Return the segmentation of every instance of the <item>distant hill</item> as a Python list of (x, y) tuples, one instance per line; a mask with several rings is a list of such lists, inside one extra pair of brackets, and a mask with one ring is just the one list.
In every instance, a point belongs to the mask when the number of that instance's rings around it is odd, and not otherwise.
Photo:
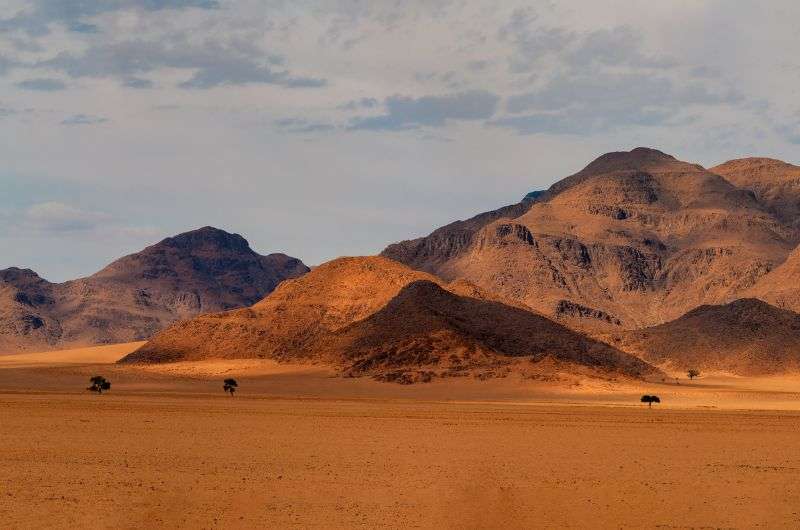
[(304, 274), (308, 269), (300, 260), (282, 254), (258, 255), (241, 236), (210, 227), (206, 227), (165, 239), (139, 252), (119, 259), (92, 276), (58, 284), (47, 282), (31, 270), (12, 268), (0, 271), (0, 353), (143, 340), (177, 320), (200, 314), (251, 305), (273, 290), (281, 281)]
[(521, 360), (531, 365), (544, 361), (561, 363), (566, 371), (576, 367), (606, 375), (636, 377), (655, 374), (656, 370), (633, 356), (568, 329), (523, 307), (511, 305), (462, 281), (448, 285), (424, 272), (417, 272), (384, 257), (340, 258), (319, 266), (303, 277), (283, 283), (278, 289), (251, 308), (204, 316), (177, 323), (125, 358), (122, 362), (150, 363), (217, 358), (266, 358), (295, 362), (321, 362), (333, 364), (349, 375), (371, 375), (381, 379), (411, 382), (435, 375), (454, 375), (499, 369)]
[(620, 348), (638, 354), (649, 362), (679, 370), (694, 368), (702, 370), (716, 370), (741, 375), (760, 375), (800, 371), (800, 314), (778, 308), (757, 299), (741, 299), (725, 305), (705, 305), (694, 309), (676, 320), (657, 326), (613, 335), (611, 342)]
[(743, 182), (726, 173), (726, 177), (693, 164), (654, 149), (638, 148), (629, 151), (604, 154), (575, 174), (561, 180), (522, 203), (440, 228), (429, 236), (388, 246), (382, 254), (449, 281), (461, 277), (485, 289), (518, 301), (569, 326), (596, 333), (650, 326), (674, 319), (699, 305), (725, 303), (740, 298), (764, 276), (785, 261), (800, 240), (800, 229), (789, 219), (790, 213), (764, 195), (739, 186)]
[(782, 161), (768, 158), (744, 158), (729, 161), (714, 167), (710, 171), (722, 176), (737, 187), (751, 191), (761, 203), (765, 205), (782, 221), (796, 227), (800, 227), (800, 166), (793, 165)]

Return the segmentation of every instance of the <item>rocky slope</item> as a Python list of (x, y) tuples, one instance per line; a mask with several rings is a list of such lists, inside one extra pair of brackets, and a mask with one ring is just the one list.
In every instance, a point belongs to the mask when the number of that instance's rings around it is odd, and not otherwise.
[(282, 254), (260, 255), (251, 250), (245, 238), (210, 227), (206, 227), (166, 239), (139, 252), (119, 259), (92, 276), (58, 284), (47, 282), (31, 271), (12, 268), (0, 272), (0, 353), (16, 351), (143, 340), (175, 321), (205, 312), (219, 311), (252, 304), (274, 289), (282, 280), (304, 274), (309, 269), (298, 260)]
[(435, 273), (438, 267), (449, 260), (458, 256), (470, 247), (476, 233), (486, 225), (498, 219), (518, 217), (528, 211), (539, 195), (534, 193), (525, 197), (521, 202), (477, 215), (469, 219), (456, 221), (438, 229), (427, 236), (411, 240), (402, 241), (388, 246), (381, 255), (408, 265), (417, 269)]
[(538, 363), (557, 363), (561, 370), (585, 370), (606, 376), (640, 377), (656, 373), (654, 369), (636, 358), (568, 329), (520, 306), (509, 305), (462, 280), (449, 285), (428, 274), (381, 257), (341, 258), (322, 265), (303, 277), (284, 283), (274, 292), (250, 308), (203, 316), (174, 324), (121, 362), (163, 362), (217, 358), (269, 358), (283, 361), (332, 363), (348, 375), (371, 375), (384, 380), (412, 382), (438, 376), (494, 373), (521, 364), (534, 370)]
[(800, 371), (800, 314), (777, 308), (757, 299), (743, 299), (724, 305), (706, 305), (696, 308), (675, 320), (658, 326), (627, 332), (610, 338), (613, 344), (628, 351), (636, 353), (649, 362), (671, 369), (683, 371), (692, 368), (704, 371), (722, 371), (740, 375), (761, 375)]
[(746, 295), (758, 298), (780, 308), (800, 312), (800, 247), (797, 247), (784, 262), (762, 278), (751, 288), (747, 291)]
[(425, 252), (397, 251), (420, 246), (407, 243), (388, 247), (383, 254), (448, 280), (462, 277), (485, 289), (519, 301), (566, 324), (595, 333), (648, 326), (669, 321), (702, 304), (725, 303), (737, 298), (786, 258), (798, 241), (798, 230), (777, 216), (771, 206), (761, 202), (752, 191), (741, 189), (719, 175), (656, 150), (639, 148), (626, 152), (609, 153), (598, 158), (581, 171), (558, 182), (526, 204), (522, 215), (515, 209), (487, 216), (459, 246), (437, 236), (444, 228), (423, 239)]
[(796, 227), (800, 227), (800, 166), (793, 165), (782, 161), (768, 158), (746, 158), (728, 161), (709, 170), (722, 176), (737, 187), (752, 191), (759, 202), (765, 204), (781, 221)]

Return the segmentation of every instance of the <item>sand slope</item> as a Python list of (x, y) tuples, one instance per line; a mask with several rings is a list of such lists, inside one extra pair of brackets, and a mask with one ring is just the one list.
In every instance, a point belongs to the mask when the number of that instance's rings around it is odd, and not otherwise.
[(0, 369), (12, 367), (31, 366), (45, 366), (71, 364), (107, 364), (114, 363), (142, 346), (146, 342), (135, 342), (73, 349), (5, 355), (0, 355)]

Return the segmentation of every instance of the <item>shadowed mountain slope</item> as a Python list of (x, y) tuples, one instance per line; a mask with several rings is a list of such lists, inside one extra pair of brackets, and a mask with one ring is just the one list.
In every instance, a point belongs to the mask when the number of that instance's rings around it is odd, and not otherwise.
[(92, 276), (59, 284), (47, 282), (31, 271), (11, 268), (0, 272), (0, 352), (132, 341), (146, 339), (176, 320), (199, 314), (250, 305), (272, 291), (282, 280), (304, 274), (309, 269), (299, 261), (283, 254), (260, 255), (251, 250), (245, 238), (210, 227), (206, 227), (166, 239), (139, 252), (119, 259)]
[(800, 314), (780, 309), (756, 299), (741, 299), (725, 305), (705, 305), (694, 309), (676, 320), (657, 326), (628, 332), (616, 337), (613, 343), (627, 351), (639, 354), (642, 358), (654, 364), (681, 370), (693, 369), (722, 371), (740, 375), (758, 375), (800, 371)]
[(293, 362), (321, 362), (333, 364), (349, 375), (372, 375), (382, 379), (409, 382), (434, 375), (462, 375), (479, 370), (497, 370), (521, 359), (531, 365), (543, 361), (562, 363), (567, 371), (571, 365), (604, 374), (638, 377), (655, 373), (654, 369), (638, 359), (551, 321), (522, 307), (509, 305), (461, 281), (446, 285), (427, 273), (414, 271), (385, 257), (340, 258), (322, 265), (303, 277), (287, 282), (252, 308), (198, 317), (189, 321), (176, 323), (121, 362), (162, 362), (216, 358), (267, 358)]

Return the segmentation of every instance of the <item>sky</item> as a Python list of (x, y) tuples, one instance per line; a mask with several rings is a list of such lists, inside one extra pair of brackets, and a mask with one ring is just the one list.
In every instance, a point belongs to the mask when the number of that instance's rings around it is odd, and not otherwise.
[(375, 254), (391, 242), (425, 235), (440, 225), (509, 204), (578, 170), (602, 153), (647, 145), (708, 167), (736, 157), (767, 156), (800, 163), (800, 4), (794, 0), (549, 1), (251, 0), (0, 0), (0, 267), (27, 267), (56, 282), (94, 273), (114, 259), (181, 232), (210, 224), (243, 235), (259, 253), (284, 252), (314, 265), (341, 255)]

